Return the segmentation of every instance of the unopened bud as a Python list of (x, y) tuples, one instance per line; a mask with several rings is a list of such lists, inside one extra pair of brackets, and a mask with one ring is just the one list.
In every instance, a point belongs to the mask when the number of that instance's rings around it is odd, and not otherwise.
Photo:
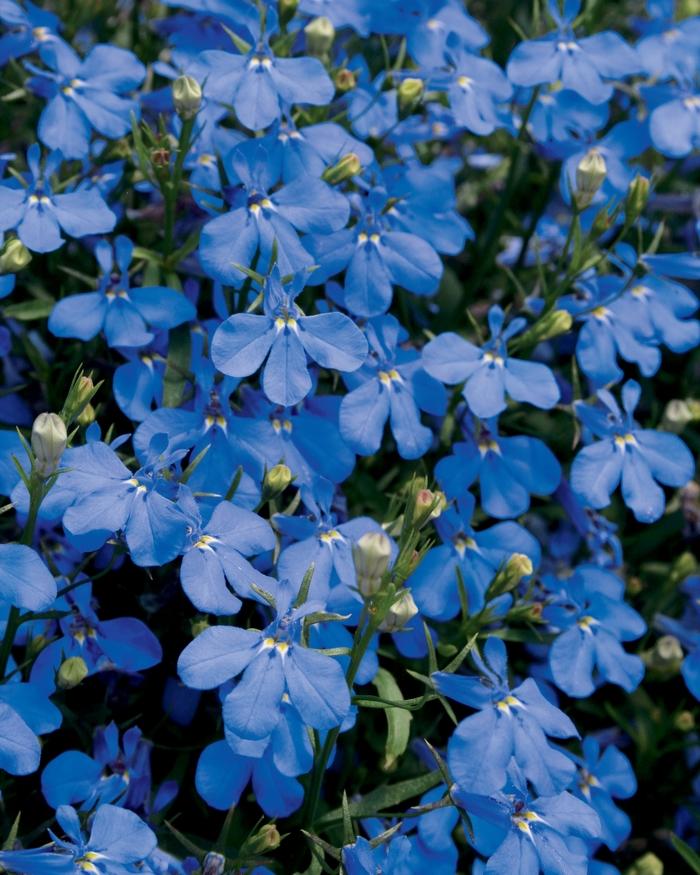
[(410, 77), (403, 80), (399, 86), (398, 91), (398, 99), (399, 109), (403, 112), (408, 112), (416, 106), (422, 97), (424, 90), (424, 84), (422, 80), (417, 78)]
[(294, 16), (297, 10), (299, 4), (299, 0), (278, 0), (278, 12), (281, 25), (286, 25)]
[(70, 657), (62, 662), (58, 670), (56, 683), (59, 688), (66, 690), (72, 689), (80, 684), (87, 676), (89, 672), (85, 660), (81, 657)]
[(277, 828), (274, 824), (269, 823), (263, 825), (257, 833), (250, 836), (244, 843), (241, 849), (241, 856), (259, 856), (275, 850), (280, 846), (281, 841), (281, 837)]
[(357, 78), (354, 72), (344, 67), (335, 74), (334, 81), (336, 88), (340, 93), (345, 93), (355, 88), (357, 83)]
[(444, 509), (447, 505), (447, 501), (443, 492), (426, 489), (420, 489), (416, 494), (413, 518), (414, 523), (417, 527), (421, 527), (431, 519), (435, 519), (439, 517)]
[(202, 875), (223, 875), (226, 863), (226, 859), (223, 855), (216, 852), (209, 852), (205, 857), (202, 866)]
[(532, 575), (534, 568), (531, 560), (526, 554), (520, 553), (514, 553), (510, 557), (503, 568), (499, 571), (488, 589), (488, 598), (494, 598), (512, 590), (517, 587), (523, 578)]
[(693, 713), (687, 710), (682, 711), (675, 717), (674, 724), (677, 729), (682, 732), (691, 732), (695, 727), (695, 719)]
[(634, 178), (630, 184), (625, 203), (625, 216), (628, 222), (632, 222), (639, 218), (645, 207), (648, 200), (650, 184), (647, 178), (638, 174)]
[(335, 185), (354, 177), (362, 172), (362, 166), (359, 157), (354, 153), (350, 152), (345, 155), (334, 164), (326, 168), (322, 175), (322, 179), (330, 185)]
[(262, 495), (263, 501), (268, 501), (282, 493), (290, 484), (292, 480), (292, 473), (289, 467), (283, 464), (278, 464), (271, 468), (266, 474), (263, 483)]
[(652, 649), (643, 654), (642, 658), (648, 668), (668, 676), (675, 674), (679, 670), (684, 654), (679, 639), (672, 635), (663, 635), (656, 642)]
[(673, 399), (667, 405), (663, 415), (661, 426), (663, 430), (679, 434), (690, 423), (700, 420), (700, 401), (692, 399)]
[(327, 55), (332, 45), (335, 38), (335, 29), (331, 21), (325, 15), (314, 19), (305, 26), (304, 31), (306, 42), (306, 47), (309, 54), (321, 57)]
[(50, 639), (45, 636), (46, 635), (35, 635), (30, 638), (27, 644), (26, 655), (28, 659), (34, 659), (48, 644)]
[(0, 274), (17, 273), (29, 264), (32, 259), (32, 255), (19, 238), (11, 238), (6, 243), (0, 257)]
[(536, 321), (520, 339), (521, 345), (534, 345), (541, 342), (561, 335), (566, 333), (571, 329), (573, 322), (572, 315), (567, 311), (559, 309), (555, 309), (548, 312), (540, 319)]
[(78, 416), (76, 420), (80, 426), (85, 427), (95, 421), (96, 414), (93, 406), (89, 402)]
[(187, 75), (182, 75), (175, 80), (172, 86), (172, 96), (175, 109), (179, 117), (184, 120), (188, 120), (194, 118), (201, 107), (202, 101), (202, 89), (198, 81), (191, 76)]
[(153, 165), (160, 168), (168, 167), (170, 163), (171, 151), (165, 147), (156, 147), (151, 152), (150, 158)]
[(363, 534), (353, 546), (352, 550), (357, 579), (358, 588), (362, 595), (366, 597), (372, 596), (379, 590), (383, 576), (388, 569), (391, 557), (391, 540), (382, 532), (374, 531)]
[(193, 638), (195, 638), (208, 628), (210, 624), (206, 618), (202, 617), (197, 617), (191, 621), (190, 628), (191, 633)]
[(650, 852), (645, 854), (632, 864), (626, 871), (626, 875), (663, 875), (664, 871), (664, 866), (661, 860), (654, 854)]
[(67, 430), (64, 422), (59, 415), (52, 413), (40, 413), (33, 423), (31, 437), (31, 446), (36, 458), (37, 471), (45, 478), (54, 472), (58, 466), (62, 455), (67, 445)]
[(387, 632), (394, 632), (401, 629), (418, 613), (418, 609), (411, 594), (410, 590), (406, 589), (402, 591), (398, 600), (394, 603), (380, 626), (381, 630)]
[(85, 375), (81, 375), (74, 378), (70, 388), (62, 411), (61, 412), (61, 417), (68, 426), (79, 417), (99, 389), (99, 385), (95, 386), (91, 377)]
[(599, 150), (592, 147), (580, 161), (576, 169), (576, 187), (575, 198), (577, 206), (582, 209), (590, 205), (595, 195), (598, 191), (606, 178), (607, 170), (605, 159)]

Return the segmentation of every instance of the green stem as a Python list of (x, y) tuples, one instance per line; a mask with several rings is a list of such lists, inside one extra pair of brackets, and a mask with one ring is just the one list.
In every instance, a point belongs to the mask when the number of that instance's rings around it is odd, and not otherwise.
[(176, 158), (171, 179), (167, 181), (163, 188), (163, 192), (165, 210), (164, 225), (164, 253), (166, 257), (172, 253), (174, 244), (174, 230), (176, 205), (182, 179), (185, 160), (191, 144), (191, 139), (196, 117), (183, 120)]

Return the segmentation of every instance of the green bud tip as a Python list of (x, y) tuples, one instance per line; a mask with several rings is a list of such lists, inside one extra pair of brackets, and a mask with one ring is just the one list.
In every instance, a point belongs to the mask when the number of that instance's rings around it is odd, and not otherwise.
[(31, 253), (18, 238), (13, 238), (8, 240), (0, 257), (0, 274), (17, 273), (29, 264), (32, 259)]
[(312, 55), (319, 56), (323, 56), (327, 54), (332, 46), (335, 38), (335, 29), (330, 19), (324, 16), (320, 16), (309, 22), (304, 29), (307, 51)]
[(66, 690), (71, 689), (79, 685), (87, 676), (89, 672), (85, 660), (81, 657), (71, 657), (63, 661), (59, 668), (57, 676), (57, 686), (62, 689)]
[(36, 418), (32, 426), (31, 441), (31, 446), (36, 458), (37, 469), (42, 476), (46, 477), (53, 473), (59, 465), (60, 459), (67, 445), (67, 431), (65, 423), (57, 413), (41, 413)]
[(580, 209), (589, 206), (607, 176), (607, 166), (604, 158), (600, 151), (594, 147), (589, 150), (580, 161), (576, 169), (576, 202)]
[(177, 113), (182, 119), (187, 120), (194, 118), (201, 108), (202, 100), (202, 90), (198, 81), (192, 77), (187, 75), (182, 75), (175, 80), (172, 87), (172, 93), (174, 106)]

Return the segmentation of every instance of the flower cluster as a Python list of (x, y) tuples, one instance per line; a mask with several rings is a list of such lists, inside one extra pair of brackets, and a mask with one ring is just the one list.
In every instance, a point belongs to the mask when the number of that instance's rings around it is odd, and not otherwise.
[(575, 0), (477, 5), (480, 21), (458, 0), (109, 0), (88, 13), (73, 3), (0, 0), (0, 300), (0, 491), (4, 496), (0, 569), (0, 765), (3, 769), (0, 868), (9, 873), (123, 875), (394, 873), (597, 875), (673, 872), (680, 855), (700, 873), (696, 717), (700, 720), (700, 576), (690, 548), (700, 535), (700, 488), (694, 483), (700, 336), (695, 289), (700, 278), (700, 222), (693, 190), (700, 139), (700, 18), (668, 0), (603, 5)]

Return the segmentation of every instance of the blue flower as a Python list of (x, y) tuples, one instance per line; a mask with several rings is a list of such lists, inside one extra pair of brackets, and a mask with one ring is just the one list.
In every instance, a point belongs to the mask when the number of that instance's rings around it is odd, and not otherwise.
[(236, 378), (254, 374), (264, 363), (261, 383), (266, 396), (275, 404), (293, 407), (311, 392), (312, 383), (307, 364), (307, 357), (322, 367), (347, 372), (356, 371), (366, 359), (368, 350), (366, 338), (349, 317), (339, 312), (327, 312), (307, 317), (295, 302), (305, 283), (305, 274), (298, 274), (289, 287), (283, 285), (279, 272), (276, 268), (264, 283), (263, 302), (265, 314), (239, 313), (229, 317), (215, 332), (211, 348), (212, 361), (220, 371)]
[(634, 795), (637, 789), (637, 782), (630, 761), (613, 745), (608, 745), (602, 753), (599, 741), (593, 735), (583, 739), (583, 758), (575, 758), (579, 769), (573, 792), (595, 810), (599, 817), (601, 826), (601, 838), (610, 850), (615, 850), (627, 839), (631, 831), (631, 822), (627, 814), (616, 806), (613, 800), (618, 798), (627, 799)]
[(489, 637), (484, 647), (484, 659), (474, 657), (482, 676), (464, 676), (438, 672), (431, 676), (440, 693), (476, 709), (477, 713), (462, 720), (453, 733), (448, 746), (448, 763), (451, 774), (460, 792), (484, 795), (501, 790), (506, 784), (508, 766), (512, 757), (539, 794), (552, 795), (568, 787), (575, 773), (574, 763), (563, 753), (548, 743), (547, 736), (558, 738), (579, 737), (576, 728), (568, 717), (545, 698), (534, 680), (530, 677), (513, 689), (508, 682), (506, 648), (501, 638)]
[(521, 86), (532, 86), (560, 81), (564, 88), (572, 89), (594, 105), (609, 101), (614, 87), (605, 79), (619, 79), (641, 71), (641, 65), (636, 52), (617, 33), (606, 31), (583, 38), (577, 39), (571, 26), (580, 9), (580, 0), (567, 0), (563, 16), (559, 12), (557, 0), (549, 0), (549, 12), (559, 28), (544, 38), (524, 41), (515, 47), (508, 62), (507, 73), (512, 83)]
[(50, 872), (60, 875), (73, 875), (77, 872), (89, 872), (112, 875), (129, 875), (135, 871), (135, 864), (142, 863), (155, 848), (157, 841), (155, 834), (134, 812), (105, 803), (97, 809), (91, 823), (90, 834), (87, 840), (82, 830), (78, 814), (73, 807), (65, 805), (59, 807), (56, 812), (56, 819), (66, 837), (62, 839), (50, 831), (52, 842), (40, 848), (12, 851), (0, 851), (0, 863), (11, 872), (21, 875), (45, 875)]
[(8, 61), (30, 53), (46, 42), (59, 39), (57, 35), (61, 23), (54, 13), (42, 9), (29, 0), (25, 0), (24, 7), (12, 0), (4, 0), (0, 6), (0, 21), (8, 29), (0, 37), (0, 67), (4, 66)]
[[(199, 253), (202, 266), (214, 278), (227, 285), (240, 286), (246, 276), (235, 265), (251, 266), (258, 251), (257, 271), (267, 273), (274, 247), (277, 252), (277, 262), (282, 276), (312, 267), (313, 259), (308, 248), (315, 234), (328, 234), (343, 227), (348, 220), (349, 206), (346, 198), (319, 179), (306, 176), (300, 177), (273, 193), (269, 190), (277, 183), (278, 172), (268, 162), (267, 151), (259, 141), (251, 140), (234, 147), (224, 160), (228, 176), (233, 186), (231, 211), (207, 222), (202, 229)], [(300, 242), (297, 231), (312, 235), (304, 244)]]
[(544, 608), (543, 616), (559, 634), (552, 643), (549, 654), (549, 665), (555, 684), (569, 695), (581, 698), (591, 695), (598, 684), (605, 681), (619, 685), (628, 692), (632, 692), (640, 683), (644, 673), (644, 665), (639, 657), (625, 652), (620, 642), (637, 639), (646, 631), (646, 625), (638, 613), (624, 602), (624, 582), (612, 572), (593, 565), (580, 565), (567, 580), (546, 577), (544, 582), (554, 597)]
[(398, 122), (398, 110), (395, 87), (384, 89), (387, 78), (386, 71), (381, 71), (373, 80), (363, 57), (355, 55), (348, 63), (348, 69), (356, 76), (356, 85), (346, 95), (348, 116), (353, 132), (363, 139), (378, 139), (387, 134)]
[(477, 850), (489, 858), (485, 870), (489, 875), (512, 875), (517, 872), (523, 875), (536, 875), (540, 872), (565, 875), (588, 875), (589, 863), (586, 845), (576, 838), (588, 840), (597, 839), (601, 834), (601, 826), (598, 815), (591, 806), (567, 792), (541, 794), (539, 798), (530, 798), (525, 777), (514, 764), (508, 770), (508, 782), (502, 791), (490, 796), (478, 791), (467, 793), (458, 788), (455, 797), (467, 811), (474, 830), (474, 844)]
[(687, 599), (687, 607), (679, 621), (663, 615), (657, 615), (655, 619), (655, 626), (665, 633), (675, 636), (687, 651), (686, 655), (681, 665), (681, 673), (688, 689), (694, 697), (700, 701), (700, 576), (691, 576), (684, 581), (681, 588)]
[(515, 318), (504, 331), (505, 314), (498, 304), (489, 309), (488, 320), (492, 338), (480, 349), (453, 332), (443, 333), (424, 346), (422, 357), (425, 370), (432, 376), (444, 383), (455, 384), (465, 381), (463, 394), (471, 411), (478, 417), (486, 419), (495, 416), (506, 408), (506, 393), (514, 400), (527, 402), (542, 409), (550, 409), (558, 402), (560, 395), (559, 387), (550, 369), (542, 363), (522, 360), (507, 356), (507, 342), (526, 327), (524, 318)]
[(49, 318), (48, 327), (55, 336), (90, 340), (103, 330), (110, 347), (132, 347), (143, 346), (151, 342), (154, 336), (148, 329), (149, 325), (159, 329), (170, 329), (195, 317), (196, 309), (184, 295), (172, 289), (158, 286), (131, 287), (129, 268), (133, 255), (133, 242), (121, 235), (115, 239), (114, 248), (105, 240), (98, 241), (94, 253), (102, 272), (97, 291), (70, 295), (57, 302)]
[(247, 55), (235, 55), (229, 52), (215, 50), (205, 51), (200, 57), (206, 69), (205, 95), (233, 107), (239, 121), (247, 128), (254, 130), (266, 128), (280, 118), (283, 107), (290, 104), (327, 105), (333, 99), (334, 87), (320, 60), (309, 57), (286, 58), (274, 56), (267, 39), (277, 26), (277, 16), (272, 8), (268, 6), (265, 32), (251, 22), (246, 25), (254, 45)]
[(225, 727), (235, 735), (245, 739), (263, 739), (271, 734), (281, 718), (281, 706), (285, 693), (306, 724), (317, 729), (329, 729), (341, 724), (350, 711), (350, 696), (341, 667), (334, 659), (302, 645), (299, 639), (303, 617), (323, 608), (323, 603), (307, 602), (302, 608), (292, 608), (293, 589), (289, 582), (280, 582), (277, 591), (277, 617), (263, 631), (227, 626), (208, 627), (183, 650), (178, 661), (178, 673), (185, 684), (196, 689), (209, 689), (217, 687), (242, 673), (242, 680), (224, 699), (223, 715)]
[(366, 839), (360, 836), (353, 843), (343, 847), (342, 852), (343, 870), (349, 875), (373, 875), (378, 872), (397, 873), (407, 873), (417, 871), (408, 865), (412, 852), (412, 842), (407, 836), (397, 836), (388, 841), (374, 846)]
[(24, 775), (33, 773), (39, 766), (41, 754), (41, 743), (38, 736), (53, 732), (61, 725), (62, 713), (48, 699), (49, 692), (33, 682), (26, 683), (13, 680), (0, 686), (0, 768), (13, 775)]
[(640, 522), (653, 522), (662, 516), (665, 506), (664, 492), (658, 484), (677, 487), (685, 485), (693, 475), (695, 464), (692, 455), (679, 436), (641, 428), (632, 417), (642, 390), (636, 381), (630, 380), (622, 388), (624, 416), (613, 396), (605, 389), (596, 393), (601, 404), (593, 406), (580, 402), (575, 404), (577, 416), (598, 440), (581, 449), (573, 461), (571, 472), (571, 485), (574, 492), (591, 507), (598, 509), (609, 505), (611, 493), (622, 481), (622, 498)]
[(14, 544), (0, 544), (0, 600), (25, 610), (40, 611), (51, 607), (56, 597), (57, 589), (54, 578), (38, 554), (29, 546)]
[(20, 239), (28, 249), (37, 252), (49, 252), (59, 248), (64, 242), (61, 231), (72, 237), (78, 237), (109, 232), (114, 228), (116, 217), (104, 201), (97, 188), (84, 188), (70, 193), (54, 194), (49, 179), (59, 168), (63, 156), (57, 151), (50, 153), (42, 170), (40, 163), (40, 147), (35, 144), (28, 148), (27, 157), (29, 176), (26, 188), (18, 188), (12, 184), (0, 184), (0, 232), (15, 228)]
[(393, 316), (388, 315), (371, 320), (367, 326), (370, 354), (368, 361), (357, 373), (346, 380), (352, 389), (343, 398), (340, 409), (340, 432), (351, 449), (362, 455), (371, 455), (379, 449), (386, 420), (390, 419), (391, 428), (400, 455), (406, 459), (419, 458), (427, 451), (433, 440), (432, 431), (420, 422), (420, 409), (438, 416), (445, 411), (446, 399), (443, 388), (425, 372), (416, 353), (402, 350), (398, 345), (404, 330)]
[(121, 95), (138, 88), (145, 76), (145, 67), (130, 51), (111, 45), (96, 45), (82, 61), (73, 49), (61, 40), (53, 40), (40, 44), (39, 53), (48, 70), (27, 65), (34, 76), (29, 80), (28, 87), (49, 101), (40, 117), (37, 130), (40, 141), (50, 148), (60, 150), (66, 159), (79, 159), (89, 156), (92, 129), (111, 140), (127, 135), (131, 128), (131, 115), (138, 112), (138, 103)]
[(512, 94), (512, 86), (499, 66), (492, 61), (478, 56), (471, 52), (462, 50), (456, 52), (448, 51), (448, 60), (452, 69), (446, 88), (450, 105), (456, 124), (480, 136), (491, 134), (498, 127), (504, 125), (506, 116), (499, 113), (496, 103), (508, 100)]
[(121, 745), (119, 739), (119, 731), (115, 723), (111, 722), (108, 726), (95, 730), (92, 757), (78, 750), (65, 751), (49, 762), (42, 771), (41, 780), (42, 791), (47, 803), (54, 808), (83, 802), (82, 810), (89, 811), (98, 804), (111, 803), (134, 810), (142, 808), (147, 802), (151, 789), (150, 756), (150, 743), (144, 740), (139, 727), (132, 727), (124, 732)]
[(494, 518), (518, 517), (529, 509), (531, 494), (548, 495), (556, 489), (561, 479), (561, 468), (556, 458), (543, 441), (524, 435), (505, 437), (499, 435), (496, 419), (484, 423), (473, 420), (462, 425), (466, 442), (457, 442), (452, 445), (452, 455), (444, 457), (436, 464), (435, 475), (448, 498), (460, 498), (475, 481), (479, 480), (481, 504), (485, 512)]
[(466, 591), (470, 614), (478, 613), (484, 607), (486, 590), (498, 571), (515, 552), (529, 557), (535, 569), (540, 562), (540, 548), (536, 538), (519, 525), (510, 521), (497, 524), (487, 529), (475, 532), (470, 522), (475, 506), (474, 498), (468, 492), (458, 502), (456, 507), (443, 512), (434, 523), (443, 543), (430, 549), (407, 581), (416, 603), (423, 614), (436, 620), (449, 620), (460, 612), (460, 602), (457, 572), (461, 572)]
[(664, 155), (674, 158), (680, 158), (692, 153), (700, 144), (700, 93), (684, 91), (676, 97), (663, 103), (652, 110), (649, 121), (649, 131), (652, 142), (656, 149)]

